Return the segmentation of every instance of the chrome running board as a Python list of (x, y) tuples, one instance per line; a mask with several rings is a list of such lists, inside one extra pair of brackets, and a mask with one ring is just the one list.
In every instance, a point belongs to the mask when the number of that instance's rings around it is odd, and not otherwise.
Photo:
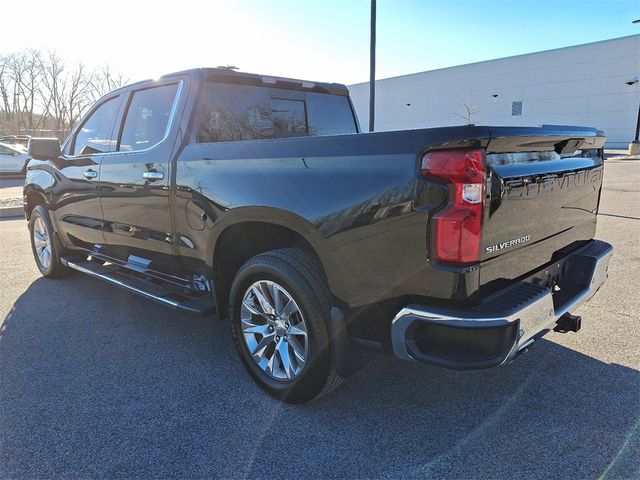
[(180, 310), (200, 315), (214, 314), (216, 310), (213, 301), (213, 296), (209, 293), (210, 301), (206, 301), (206, 297), (191, 297), (135, 276), (135, 272), (128, 272), (124, 269), (114, 265), (101, 265), (95, 262), (81, 258), (62, 257), (61, 262), (68, 267), (96, 278), (158, 303)]

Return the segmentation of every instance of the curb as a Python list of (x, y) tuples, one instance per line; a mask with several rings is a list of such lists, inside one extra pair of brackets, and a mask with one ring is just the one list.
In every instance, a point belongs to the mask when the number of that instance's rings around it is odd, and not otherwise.
[(17, 206), (13, 207), (0, 207), (0, 219), (14, 218), (19, 217), (24, 217), (24, 210), (23, 206)]

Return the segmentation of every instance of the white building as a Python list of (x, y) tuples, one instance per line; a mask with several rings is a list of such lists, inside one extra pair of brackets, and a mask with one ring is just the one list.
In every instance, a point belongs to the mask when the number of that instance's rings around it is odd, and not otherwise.
[[(479, 125), (519, 125), (534, 126), (544, 124), (590, 126), (605, 130), (608, 148), (626, 148), (634, 138), (640, 100), (640, 34), (615, 39), (406, 75), (376, 81), (375, 131), (419, 128), (472, 123)], [(348, 86), (362, 127), (365, 132), (368, 125), (369, 83), (361, 83)]]

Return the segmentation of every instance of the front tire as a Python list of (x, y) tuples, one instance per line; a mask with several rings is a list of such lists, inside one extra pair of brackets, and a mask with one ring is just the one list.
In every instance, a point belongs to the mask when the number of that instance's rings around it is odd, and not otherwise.
[(61, 249), (55, 237), (55, 232), (53, 228), (47, 210), (41, 205), (37, 205), (33, 210), (30, 216), (29, 223), (29, 228), (32, 250), (36, 264), (42, 275), (49, 278), (59, 278), (64, 276), (68, 273), (68, 269), (60, 261)]
[(303, 403), (329, 392), (341, 384), (342, 380), (336, 369), (329, 336), (329, 324), (331, 306), (329, 290), (317, 259), (306, 251), (298, 249), (281, 249), (267, 252), (253, 257), (242, 266), (235, 277), (230, 294), (230, 319), (235, 347), (243, 364), (255, 382), (265, 391), (275, 398), (288, 403)]

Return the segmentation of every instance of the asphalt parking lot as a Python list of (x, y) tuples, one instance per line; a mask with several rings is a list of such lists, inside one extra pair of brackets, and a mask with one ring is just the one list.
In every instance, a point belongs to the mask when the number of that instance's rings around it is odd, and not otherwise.
[(403, 363), (386, 356), (375, 357), (366, 369), (330, 396), (304, 406), (280, 405), (255, 387), (235, 357), (227, 324), (218, 320), (194, 318), (145, 301), (80, 274), (54, 281), (40, 278), (31, 256), (25, 220), (0, 220), (0, 478), (159, 478), (163, 477), (270, 478), (378, 477), (469, 478), (631, 478), (640, 476), (640, 340), (638, 282), (640, 267), (640, 161), (607, 161), (597, 236), (615, 245), (609, 280), (592, 301), (575, 312), (584, 317), (580, 334), (551, 334), (506, 368), (473, 372), (458, 372)]

